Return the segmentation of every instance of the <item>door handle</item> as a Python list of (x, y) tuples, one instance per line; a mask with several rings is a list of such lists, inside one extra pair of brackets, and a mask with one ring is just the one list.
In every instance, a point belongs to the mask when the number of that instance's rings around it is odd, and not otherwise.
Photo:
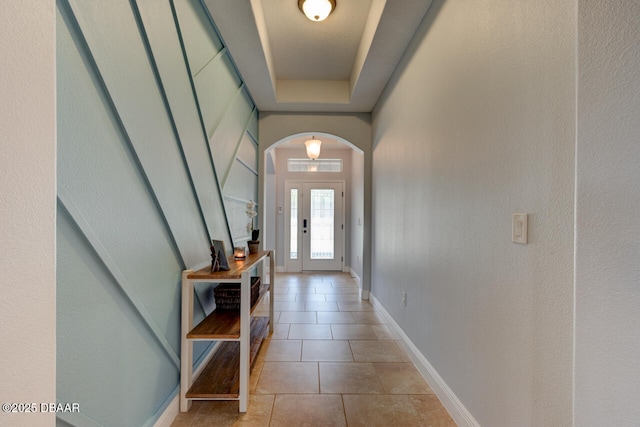
[(303, 228), (307, 228), (307, 219), (303, 219)]

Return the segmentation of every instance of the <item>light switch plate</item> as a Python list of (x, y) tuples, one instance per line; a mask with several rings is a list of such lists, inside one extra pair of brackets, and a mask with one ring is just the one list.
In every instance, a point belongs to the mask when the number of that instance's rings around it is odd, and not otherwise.
[(528, 226), (528, 214), (524, 213), (514, 213), (512, 221), (512, 241), (515, 243), (527, 244)]

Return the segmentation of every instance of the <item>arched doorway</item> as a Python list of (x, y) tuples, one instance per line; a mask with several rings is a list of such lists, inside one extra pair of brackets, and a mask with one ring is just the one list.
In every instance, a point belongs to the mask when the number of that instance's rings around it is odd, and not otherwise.
[[(282, 138), (265, 150), (265, 161), (263, 170), (265, 217), (265, 246), (274, 247), (278, 255), (276, 263), (278, 271), (291, 272), (324, 270), (349, 272), (360, 282), (363, 273), (364, 161), (364, 151), (337, 135), (319, 132), (301, 132)], [(313, 136), (322, 141), (321, 153), (318, 160), (308, 160), (304, 142)]]

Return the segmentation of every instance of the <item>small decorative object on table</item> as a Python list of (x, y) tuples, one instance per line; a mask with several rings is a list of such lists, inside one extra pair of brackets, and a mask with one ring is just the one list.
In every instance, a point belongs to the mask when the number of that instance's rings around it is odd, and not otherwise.
[(219, 240), (212, 240), (211, 251), (212, 262), (211, 269), (212, 272), (223, 271), (229, 271), (229, 267), (224, 246), (224, 242)]
[(211, 265), (211, 272), (216, 272), (220, 270), (219, 259), (218, 261), (218, 256), (213, 246), (211, 246), (211, 256), (212, 260)]
[(235, 247), (234, 250), (234, 259), (237, 260), (245, 260), (246, 258), (246, 256), (245, 247)]
[(259, 249), (259, 245), (260, 241), (258, 240), (259, 234), (259, 230), (253, 230), (252, 233), (252, 240), (251, 240), (247, 242), (249, 249), (249, 253), (257, 253)]
[(246, 213), (250, 220), (247, 226), (247, 231), (251, 233), (251, 240), (248, 241), (249, 253), (253, 254), (258, 252), (259, 244), (260, 243), (258, 239), (260, 230), (254, 228), (254, 222), (253, 218), (257, 216), (256, 206), (255, 202), (251, 201), (247, 205)]

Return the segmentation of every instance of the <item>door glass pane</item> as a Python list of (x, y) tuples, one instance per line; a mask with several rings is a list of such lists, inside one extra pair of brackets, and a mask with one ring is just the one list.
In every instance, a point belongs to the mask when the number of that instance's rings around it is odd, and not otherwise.
[(334, 259), (334, 189), (311, 189), (311, 195), (310, 246), (310, 255), (311, 259)]
[(298, 259), (298, 189), (291, 189), (290, 198), (290, 259)]

